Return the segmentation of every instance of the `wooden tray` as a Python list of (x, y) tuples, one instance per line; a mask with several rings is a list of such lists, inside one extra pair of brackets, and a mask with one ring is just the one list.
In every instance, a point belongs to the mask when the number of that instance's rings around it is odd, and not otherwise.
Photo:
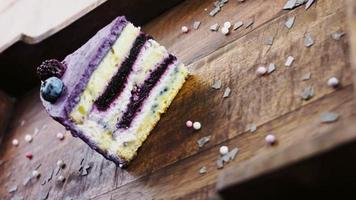
[[(18, 101), (14, 115), (4, 142), (1, 146), (0, 159), (5, 161), (0, 170), (0, 197), (7, 198), (14, 195), (7, 192), (8, 188), (17, 184), (18, 188), (15, 194), (25, 196), (30, 199), (36, 199), (45, 192), (49, 191), (49, 199), (62, 199), (69, 197), (84, 199), (202, 199), (214, 198), (218, 191), (221, 196), (228, 198), (232, 188), (241, 188), (255, 177), (277, 170), (292, 162), (299, 162), (314, 155), (334, 149), (341, 145), (353, 143), (356, 135), (354, 125), (355, 113), (355, 96), (353, 82), (353, 73), (354, 65), (350, 61), (354, 54), (349, 51), (350, 41), (354, 42), (355, 37), (349, 28), (345, 2), (329, 0), (319, 1), (307, 11), (302, 7), (289, 11), (282, 11), (285, 0), (266, 1), (262, 0), (248, 0), (241, 4), (231, 0), (214, 18), (207, 15), (215, 0), (192, 0), (184, 2), (143, 26), (144, 31), (152, 35), (186, 64), (193, 73), (155, 129), (140, 150), (135, 160), (124, 170), (116, 167), (113, 163), (104, 159), (80, 141), (67, 134), (64, 141), (56, 140), (57, 132), (65, 132), (64, 128), (48, 117), (39, 100), (37, 88)], [(235, 22), (241, 20), (245, 22), (254, 18), (253, 26), (233, 31), (228, 36), (208, 30), (213, 23), (222, 24), (226, 21)], [(227, 145), (231, 148), (238, 147), (240, 151), (235, 160), (230, 162), (222, 169), (217, 169), (216, 163), (221, 145)], [(56, 176), (42, 187), (41, 183), (55, 167), (58, 159), (63, 159), (68, 166), (59, 173), (66, 177), (66, 181), (62, 184), (55, 183)], [(276, 71), (269, 75), (260, 77), (254, 73), (257, 67), (272, 62), (276, 64)], [(41, 180), (35, 180), (26, 186), (22, 185), (24, 178), (40, 164)], [(325, 124), (320, 122), (320, 115), (324, 112), (335, 112), (341, 116), (335, 123)], [(315, 96), (308, 101), (301, 101), (300, 92), (308, 86), (314, 86)], [(188, 119), (201, 122), (203, 126), (200, 131), (194, 131), (186, 128), (184, 122)], [(338, 76), (342, 85), (337, 89), (327, 87), (326, 82), (330, 76)], [(316, 43), (310, 48), (304, 47), (303, 37), (306, 32), (312, 33)], [(194, 20), (202, 21), (198, 30), (191, 29), (189, 33), (182, 34), (179, 29), (184, 25), (191, 27)], [(268, 146), (263, 139), (270, 133), (276, 134), (278, 145)], [(88, 176), (80, 176), (78, 171), (83, 158), (83, 164), (91, 166)], [(345, 31), (347, 36), (338, 41), (331, 39), (330, 34), (336, 31)], [(296, 16), (294, 27), (289, 30), (283, 26), (288, 16)], [(202, 148), (198, 147), (197, 140), (210, 134), (211, 140)], [(296, 57), (292, 67), (287, 68), (283, 65), (290, 54)], [(23, 141), (23, 136), (28, 133), (35, 135), (33, 142), (29, 145)], [(215, 80), (222, 80), (222, 87), (219, 91), (210, 87)], [(26, 151), (30, 151), (35, 155), (31, 162), (23, 157)], [(265, 39), (270, 36), (274, 36), (273, 46), (264, 45)], [(11, 146), (11, 140), (15, 138), (20, 139), (21, 143), (18, 148)], [(222, 98), (226, 86), (232, 89), (229, 98)], [(301, 77), (309, 72), (313, 73), (309, 81), (301, 81)], [(252, 123), (257, 124), (257, 131), (251, 134), (248, 127)], [(205, 165), (208, 173), (200, 174), (198, 170)], [(25, 124), (21, 126), (23, 119)]]

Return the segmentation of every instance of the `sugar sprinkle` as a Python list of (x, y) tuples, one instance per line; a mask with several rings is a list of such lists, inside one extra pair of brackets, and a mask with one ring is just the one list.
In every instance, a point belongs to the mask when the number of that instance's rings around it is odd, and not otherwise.
[(215, 89), (220, 89), (222, 85), (222, 81), (220, 80), (215, 80), (211, 87)]
[(290, 67), (293, 63), (295, 59), (293, 58), (295, 57), (289, 56), (288, 57), (285, 63), (286, 68), (287, 67)]
[(203, 146), (210, 141), (211, 136), (206, 136), (201, 138), (197, 141), (197, 143), (199, 148), (205, 147)]
[(224, 98), (226, 98), (230, 96), (231, 90), (229, 87), (227, 87), (224, 92), (223, 97)]
[(320, 121), (323, 123), (330, 123), (335, 122), (339, 119), (339, 115), (335, 113), (331, 112), (324, 112), (326, 113), (322, 113), (320, 116)]
[(288, 17), (284, 24), (288, 29), (291, 29), (293, 27), (295, 20), (296, 17), (295, 16), (291, 16), (289, 17)]

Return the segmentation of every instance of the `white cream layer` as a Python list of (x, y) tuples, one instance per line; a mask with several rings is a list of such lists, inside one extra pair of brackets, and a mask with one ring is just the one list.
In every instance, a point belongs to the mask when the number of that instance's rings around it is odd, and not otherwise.
[[(89, 119), (84, 121), (83, 124), (77, 125), (79, 129), (88, 134), (87, 137), (101, 148), (107, 150), (109, 155), (115, 156), (119, 156), (129, 162), (136, 154), (137, 149), (140, 147), (151, 131), (159, 120), (162, 113), (164, 113), (174, 98), (185, 81), (188, 73), (183, 64), (180, 64), (175, 66), (170, 66), (169, 68), (155, 87), (151, 91), (149, 96), (145, 101), (141, 110), (136, 116), (129, 129), (119, 129), (113, 133), (107, 129), (104, 129), (102, 125), (98, 124), (97, 121)], [(117, 118), (114, 122), (117, 123)], [(166, 92), (163, 91), (167, 88)]]
[(92, 108), (94, 101), (100, 96), (107, 86), (112, 77), (115, 75), (121, 64), (125, 59), (128, 55), (130, 51), (132, 46), (140, 32), (140, 29), (135, 27), (130, 23), (128, 23), (123, 30), (109, 52), (107, 54), (96, 69), (91, 76), (87, 85), (80, 97), (79, 103), (75, 106), (73, 110), (70, 114), (71, 119), (78, 123), (83, 123), (83, 122), (89, 113)]

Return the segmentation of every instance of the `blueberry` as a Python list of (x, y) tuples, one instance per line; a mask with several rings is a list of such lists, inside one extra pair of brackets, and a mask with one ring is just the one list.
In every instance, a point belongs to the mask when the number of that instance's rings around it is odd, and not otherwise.
[(42, 98), (49, 102), (54, 103), (60, 96), (63, 90), (64, 86), (63, 82), (58, 78), (56, 77), (51, 77), (49, 78), (43, 82), (42, 82), (40, 91), (41, 93)]

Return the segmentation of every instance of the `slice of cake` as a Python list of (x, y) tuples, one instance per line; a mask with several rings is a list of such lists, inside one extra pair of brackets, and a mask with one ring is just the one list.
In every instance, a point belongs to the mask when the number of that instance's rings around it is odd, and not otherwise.
[(36, 70), (42, 82), (40, 91), (43, 104), (49, 114), (71, 131), (72, 135), (80, 138), (92, 148), (108, 159), (113, 161), (120, 166), (124, 166), (135, 156), (138, 149), (146, 139), (157, 122), (173, 100), (189, 74), (186, 67), (149, 36), (122, 17), (119, 17), (101, 30), (79, 49), (65, 58), (62, 62), (55, 60), (48, 60), (44, 62)]

